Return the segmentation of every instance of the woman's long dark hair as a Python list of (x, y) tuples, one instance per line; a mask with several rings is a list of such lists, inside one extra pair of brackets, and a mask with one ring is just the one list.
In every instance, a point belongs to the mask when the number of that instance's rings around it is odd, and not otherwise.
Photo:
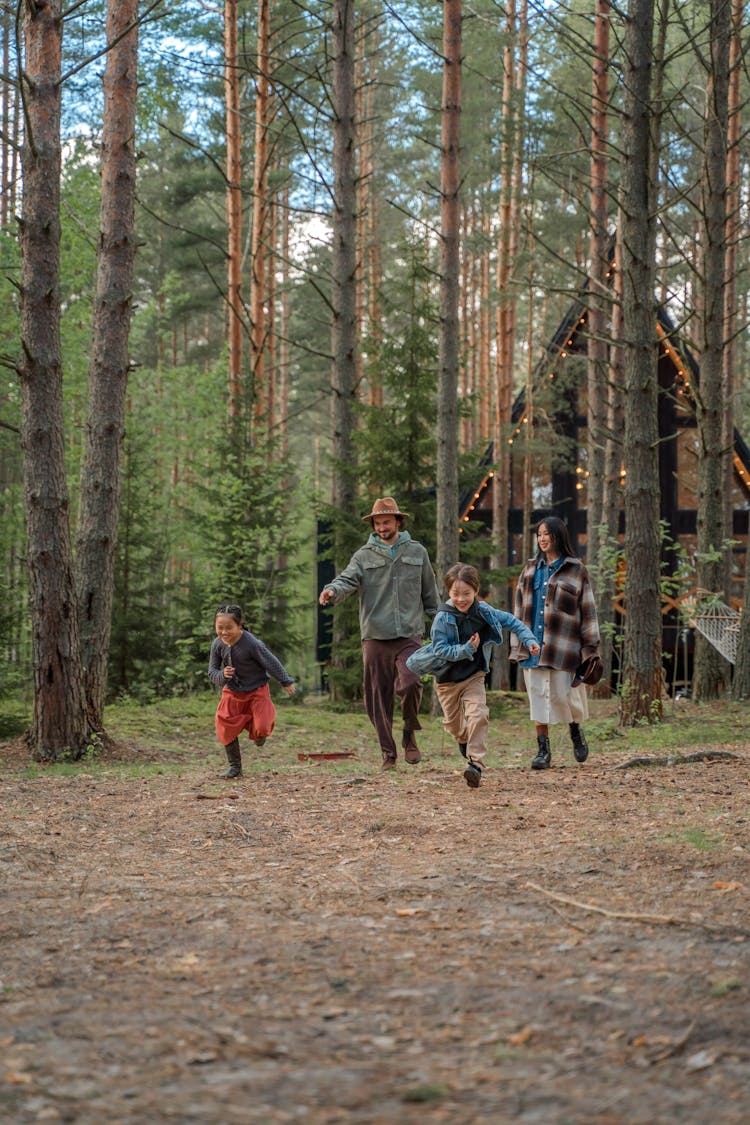
[(563, 557), (577, 557), (572, 546), (568, 529), (564, 521), (558, 517), (554, 516), (549, 516), (540, 520), (537, 526), (537, 535), (540, 526), (544, 525), (553, 543), (556, 552)]

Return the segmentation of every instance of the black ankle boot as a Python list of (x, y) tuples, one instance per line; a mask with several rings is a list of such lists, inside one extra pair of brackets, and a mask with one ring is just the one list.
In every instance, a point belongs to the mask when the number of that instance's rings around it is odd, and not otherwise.
[(481, 782), (482, 770), (481, 764), (468, 758), (468, 764), (463, 775), (467, 783), (470, 788), (478, 788)]
[(570, 736), (573, 744), (575, 760), (580, 763), (586, 762), (589, 752), (589, 747), (582, 731), (577, 723), (569, 723)]
[(229, 766), (225, 773), (221, 776), (228, 779), (236, 778), (242, 775), (241, 753), (238, 739), (235, 738), (231, 743), (225, 746), (226, 754)]
[(551, 752), (549, 738), (547, 735), (537, 735), (538, 751), (531, 763), (531, 768), (535, 770), (540, 770), (550, 768), (551, 764)]

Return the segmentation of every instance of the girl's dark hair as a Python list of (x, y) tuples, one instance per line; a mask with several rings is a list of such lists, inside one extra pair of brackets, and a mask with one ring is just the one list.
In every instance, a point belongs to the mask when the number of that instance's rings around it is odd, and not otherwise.
[(446, 589), (449, 593), (455, 582), (459, 581), (463, 582), (471, 588), (477, 593), (479, 591), (481, 582), (478, 570), (474, 567), (467, 564), (458, 563), (449, 568), (445, 575), (444, 580)]
[(240, 606), (235, 604), (229, 604), (227, 605), (220, 605), (217, 609), (215, 615), (215, 619), (220, 615), (229, 615), (235, 620), (238, 625), (242, 626), (244, 623), (244, 619), (242, 610)]
[(537, 536), (540, 527), (544, 524), (553, 543), (554, 547), (558, 554), (564, 557), (576, 557), (570, 538), (569, 532), (567, 526), (563, 520), (555, 516), (541, 518), (537, 526)]

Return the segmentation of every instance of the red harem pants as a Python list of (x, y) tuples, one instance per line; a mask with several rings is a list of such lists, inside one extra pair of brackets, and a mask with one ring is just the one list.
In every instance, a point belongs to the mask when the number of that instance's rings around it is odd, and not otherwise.
[(423, 691), (421, 678), (406, 667), (406, 659), (421, 646), (421, 639), (412, 637), (389, 640), (363, 640), (362, 645), (364, 672), (364, 694), (367, 714), (378, 735), (381, 751), (391, 757), (396, 756), (396, 745), (392, 732), (394, 701), (394, 693), (400, 699), (404, 730), (421, 730), (418, 713)]
[(246, 729), (251, 740), (269, 736), (274, 728), (276, 711), (270, 695), (269, 685), (266, 684), (250, 692), (236, 692), (226, 687), (223, 688), (215, 719), (216, 734), (222, 745), (227, 746)]

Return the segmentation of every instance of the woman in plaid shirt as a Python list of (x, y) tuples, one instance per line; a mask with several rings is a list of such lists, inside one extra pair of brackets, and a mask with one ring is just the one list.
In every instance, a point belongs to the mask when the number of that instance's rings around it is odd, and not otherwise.
[(528, 561), (519, 579), (515, 597), (515, 615), (534, 633), (541, 650), (538, 655), (532, 655), (519, 642), (516, 634), (511, 635), (511, 659), (515, 659), (523, 669), (530, 706), (530, 718), (535, 723), (538, 750), (530, 766), (537, 771), (551, 766), (549, 724), (568, 722), (575, 760), (580, 763), (586, 760), (589, 749), (580, 724), (588, 718), (588, 705), (585, 687), (577, 673), (582, 663), (598, 655), (600, 640), (595, 601), (588, 573), (584, 564), (574, 553), (566, 525), (560, 518), (551, 516), (544, 519), (537, 527), (538, 554)]

